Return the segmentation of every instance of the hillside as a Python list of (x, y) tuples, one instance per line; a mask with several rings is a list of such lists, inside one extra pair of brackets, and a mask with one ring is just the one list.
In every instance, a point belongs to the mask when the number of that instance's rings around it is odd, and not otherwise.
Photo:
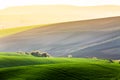
[(104, 6), (90, 6), (86, 7), (78, 6), (62, 5), (40, 5), (36, 6), (32, 5), (34, 6), (24, 6), (12, 7), (1, 10), (0, 11), (0, 28), (7, 28), (16, 27), (32, 25), (41, 24), (47, 24), (56, 23), (72, 21), (82, 20), (91, 19), (107, 17), (116, 16), (120, 16), (120, 6), (114, 6), (110, 5)]
[(5, 29), (0, 29), (0, 38), (4, 37), (15, 34), (21, 32), (35, 28), (42, 26), (46, 26), (44, 25), (34, 25), (32, 26), (25, 26), (13, 28)]
[(0, 79), (3, 80), (57, 80), (55, 79), (60, 80), (119, 80), (120, 78), (120, 68), (119, 70), (120, 64), (117, 63), (119, 62), (113, 63), (109, 63), (109, 61), (107, 60), (96, 59), (84, 58), (44, 58), (29, 56), (23, 55), (19, 55), (16, 53), (0, 53)]
[(43, 27), (39, 27), (31, 30), (29, 30), (19, 33), (3, 38), (0, 39), (0, 51), (3, 52), (10, 52), (22, 50), (23, 51), (40, 50), (45, 51), (49, 53), (53, 56), (66, 56), (72, 53), (73, 57), (94, 57), (105, 58), (120, 59), (120, 49), (119, 51), (120, 45), (120, 21), (120, 17), (111, 17), (109, 18), (105, 18), (89, 20), (77, 21), (72, 22), (60, 23)]

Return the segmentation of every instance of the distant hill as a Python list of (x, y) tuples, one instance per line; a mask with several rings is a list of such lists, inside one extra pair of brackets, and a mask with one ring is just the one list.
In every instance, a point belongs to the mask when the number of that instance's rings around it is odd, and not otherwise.
[(40, 5), (42, 6), (24, 6), (12, 7), (1, 10), (0, 11), (0, 29), (3, 28), (7, 28), (23, 26), (43, 24), (47, 24), (63, 22), (73, 21), (82, 20), (98, 18), (108, 17), (115, 16), (120, 16), (120, 6), (110, 6), (112, 5), (104, 6), (97, 6), (81, 7), (77, 6), (63, 5), (42, 5), (44, 6)]
[(61, 23), (56, 24), (42, 27), (29, 30), (22, 32), (0, 39), (0, 50), (1, 52), (6, 51), (4, 52), (8, 51), (9, 52), (22, 50), (23, 51), (40, 50), (49, 52), (51, 55), (56, 56), (66, 56), (70, 54), (71, 54), (75, 57), (94, 57), (105, 58), (120, 59), (120, 21), (120, 17), (111, 17), (109, 18), (105, 18), (89, 20), (78, 21)]

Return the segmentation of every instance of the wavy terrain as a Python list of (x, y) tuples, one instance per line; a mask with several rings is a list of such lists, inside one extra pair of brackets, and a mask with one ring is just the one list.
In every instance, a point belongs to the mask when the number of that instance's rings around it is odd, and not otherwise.
[(66, 56), (70, 54), (71, 54), (75, 57), (94, 57), (105, 58), (120, 59), (120, 18), (119, 16), (117, 17), (103, 18), (99, 19), (87, 20), (70, 22), (60, 23), (52, 25), (41, 27), (29, 30), (22, 32), (0, 39), (0, 51), (3, 52), (10, 52), (22, 50), (23, 51), (40, 50), (48, 52), (52, 55), (55, 56)]
[(57, 80), (55, 79), (60, 80), (119, 80), (120, 78), (120, 64), (118, 64), (118, 61), (115, 61), (113, 60), (114, 63), (110, 63), (110, 61), (106, 59), (106, 60), (99, 59), (93, 58), (94, 59), (90, 58), (55, 58), (51, 57), (47, 58), (39, 57), (35, 57), (31, 55), (20, 54), (16, 53), (6, 53), (8, 52), (1, 53), (0, 51), (0, 79), (3, 80)]

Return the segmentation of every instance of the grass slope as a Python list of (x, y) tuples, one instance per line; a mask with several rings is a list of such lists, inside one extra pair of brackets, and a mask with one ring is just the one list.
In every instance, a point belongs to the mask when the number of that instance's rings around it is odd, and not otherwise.
[(7, 36), (18, 33), (24, 31), (35, 28), (42, 26), (45, 26), (43, 25), (34, 25), (32, 26), (28, 26), (22, 27), (12, 28), (4, 29), (0, 29), (0, 38), (3, 37)]
[(0, 80), (119, 80), (120, 76), (120, 68), (119, 70), (120, 65), (117, 63), (108, 63), (108, 61), (107, 60), (95, 59), (76, 58), (42, 58), (30, 56), (15, 54), (17, 53), (0, 53)]

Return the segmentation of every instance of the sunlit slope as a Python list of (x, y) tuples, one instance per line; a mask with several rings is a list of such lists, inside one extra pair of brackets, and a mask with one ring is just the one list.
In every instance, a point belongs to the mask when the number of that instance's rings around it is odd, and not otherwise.
[(33, 26), (28, 26), (15, 28), (3, 29), (5, 28), (1, 29), (0, 30), (0, 38), (4, 37), (18, 33), (24, 31), (35, 28), (42, 26), (44, 25), (35, 25)]
[(24, 26), (28, 25), (45, 24), (49, 24), (53, 23), (64, 22), (80, 20), (90, 19), (99, 18), (115, 16), (120, 16), (120, 6), (110, 6), (112, 5), (104, 6), (99, 6), (83, 7), (76, 6), (64, 5), (42, 5), (44, 6), (40, 5), (42, 6), (27, 6), (17, 7), (13, 7), (1, 10), (0, 11), (0, 28), (2, 27), (6, 28), (11, 27)]
[(35, 57), (28, 55), (19, 54), (15, 53), (7, 53), (3, 52), (5, 53), (0, 53), (0, 79), (3, 80), (57, 80), (78, 80), (118, 80), (120, 77), (120, 68), (119, 70), (120, 64), (117, 63), (119, 62), (113, 63), (109, 63), (109, 61), (107, 60), (87, 58), (86, 59), (84, 58), (45, 58)]
[[(71, 60), (72, 59), (62, 58), (52, 58), (54, 57), (49, 58), (45, 58), (35, 57), (31, 55), (20, 54), (13, 52), (15, 53), (11, 52), (0, 52), (0, 68), (11, 67), (21, 66), (36, 65), (51, 64), (67, 63), (69, 63), (78, 62), (78, 59)], [(88, 61), (85, 59), (79, 59), (79, 60), (84, 61)], [(101, 62), (106, 62), (102, 60), (101, 60)], [(92, 63), (92, 60), (91, 61)]]
[(17, 51), (21, 50), (23, 51), (40, 50), (49, 52), (52, 56), (66, 56), (72, 53), (73, 57), (93, 57), (108, 58), (119, 59), (120, 53), (119, 47), (120, 49), (120, 17), (111, 17), (109, 18), (96, 19), (92, 20), (78, 21), (73, 22), (61, 23), (47, 26), (34, 29), (19, 33), (15, 35), (9, 36), (5, 38), (0, 39), (0, 51), (8, 51), (8, 52), (13, 51)]
[(69, 63), (75, 63), (73, 62), (78, 63), (89, 63), (87, 62), (92, 63), (109, 63), (107, 62), (109, 61), (105, 60), (98, 59), (98, 61), (94, 59), (90, 59), (78, 58), (56, 58), (52, 57), (48, 58), (42, 57), (35, 57), (31, 55), (20, 54), (13, 52), (15, 53), (11, 52), (0, 52), (0, 68), (12, 67), (21, 66), (37, 65), (50, 64), (54, 64)]

